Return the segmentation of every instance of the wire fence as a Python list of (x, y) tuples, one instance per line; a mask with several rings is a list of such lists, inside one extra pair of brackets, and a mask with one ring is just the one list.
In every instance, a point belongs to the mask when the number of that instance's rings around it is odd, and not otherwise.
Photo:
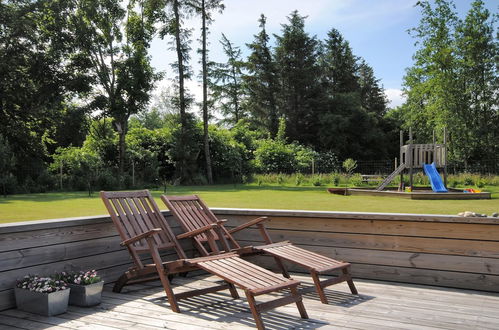
[[(466, 163), (462, 162), (449, 162), (447, 166), (447, 174), (471, 173), (487, 175), (495, 175), (499, 174), (499, 158), (494, 159), (486, 159), (470, 161)], [(355, 172), (368, 175), (387, 175), (393, 172), (396, 165), (394, 160), (375, 160), (371, 161), (358, 161)]]

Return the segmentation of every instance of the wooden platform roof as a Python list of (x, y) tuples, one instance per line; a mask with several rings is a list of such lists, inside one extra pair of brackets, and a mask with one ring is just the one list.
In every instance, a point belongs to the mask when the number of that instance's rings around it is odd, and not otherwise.
[[(294, 306), (289, 305), (264, 314), (264, 322), (269, 329), (288, 329), (292, 328), (309, 329), (499, 329), (499, 316), (496, 312), (499, 305), (499, 294), (467, 290), (450, 289), (406, 284), (361, 280), (357, 280), (356, 284), (361, 295), (352, 297), (346, 284), (340, 284), (326, 290), (331, 305), (321, 304), (316, 293), (307, 293), (304, 300), (310, 319), (301, 320)], [(168, 307), (162, 288), (159, 283), (152, 282), (145, 285), (128, 286), (121, 294), (111, 292), (111, 287), (106, 285), (101, 306), (87, 308), (70, 306), (67, 313), (52, 317), (43, 317), (11, 309), (0, 312), (0, 329), (159, 329), (249, 329), (255, 327), (245, 299), (232, 300), (229, 294), (212, 294), (188, 299), (180, 302), (181, 314), (173, 313)], [(204, 274), (190, 278), (174, 278), (177, 290), (210, 285), (216, 278)], [(294, 273), (294, 278), (303, 281), (305, 287), (310, 286), (309, 277)]]

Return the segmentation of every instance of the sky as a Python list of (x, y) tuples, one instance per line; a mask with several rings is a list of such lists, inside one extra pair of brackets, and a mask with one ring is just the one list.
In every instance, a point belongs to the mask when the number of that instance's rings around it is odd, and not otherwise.
[[(225, 8), (222, 14), (214, 14), (215, 22), (210, 26), (209, 47), (209, 59), (219, 62), (226, 62), (219, 40), (223, 32), (236, 46), (240, 46), (245, 58), (249, 53), (245, 44), (252, 42), (255, 34), (259, 33), (258, 20), (262, 12), (267, 18), (267, 31), (269, 35), (281, 33), (281, 24), (288, 22), (286, 17), (294, 10), (307, 17), (305, 21), (305, 29), (310, 35), (322, 40), (332, 28), (336, 28), (350, 44), (354, 54), (365, 59), (373, 69), (376, 76), (380, 81), (389, 100), (389, 107), (395, 107), (402, 104), (404, 99), (401, 91), (405, 69), (413, 65), (412, 57), (416, 49), (414, 40), (407, 31), (418, 25), (420, 17), (420, 9), (414, 6), (417, 0), (246, 0), (224, 0)], [(166, 73), (166, 78), (158, 84), (160, 90), (171, 83), (167, 79), (174, 77), (169, 65), (175, 60), (175, 54), (168, 50), (167, 40), (155, 39), (151, 46), (152, 65), (158, 70)], [(191, 64), (197, 76), (201, 66), (197, 63), (199, 55), (194, 52), (198, 47), (199, 29), (200, 20), (196, 18), (187, 21), (186, 25), (193, 28), (193, 51)], [(469, 9), (471, 0), (454, 0), (459, 17), (464, 17)], [(187, 86), (196, 99), (200, 101), (202, 91), (198, 81), (189, 81)], [(486, 7), (492, 12), (499, 12), (498, 0), (484, 0)], [(271, 37), (271, 45), (276, 38)]]

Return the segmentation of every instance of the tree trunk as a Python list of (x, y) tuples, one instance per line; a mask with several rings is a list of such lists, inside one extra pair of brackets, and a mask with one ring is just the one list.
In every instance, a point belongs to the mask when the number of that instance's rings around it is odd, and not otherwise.
[(180, 23), (179, 4), (178, 0), (173, 0), (173, 8), (175, 20), (175, 37), (177, 57), (178, 64), (179, 86), (179, 107), (182, 131), (184, 131), (187, 125), (186, 120), (186, 115), (185, 113), (186, 109), (185, 98), (184, 75), (184, 68), (183, 61), (181, 40), (180, 29)]
[(205, 0), (202, 0), (201, 4), (202, 8), (202, 60), (203, 100), (203, 116), (204, 138), (204, 148), (206, 163), (206, 169), (207, 179), (209, 184), (213, 184), (212, 168), (209, 144), (208, 123), (208, 115), (207, 92), (207, 54), (206, 43), (207, 45), (206, 36), (206, 15)]
[(124, 182), (125, 163), (126, 147), (126, 142), (125, 137), (126, 139), (128, 121), (128, 117), (119, 122), (115, 122), (116, 130), (118, 134), (119, 140), (118, 144), (119, 158), (119, 176), (120, 184), (123, 188)]

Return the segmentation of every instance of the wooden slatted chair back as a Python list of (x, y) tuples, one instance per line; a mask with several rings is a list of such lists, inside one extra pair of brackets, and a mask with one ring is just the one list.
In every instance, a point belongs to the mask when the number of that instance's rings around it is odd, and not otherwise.
[[(217, 219), (216, 217), (197, 195), (191, 195), (187, 196), (162, 196), (162, 199), (172, 213), (172, 214), (186, 232), (194, 230), (213, 223), (216, 223)], [(201, 234), (196, 237), (203, 242), (207, 240), (206, 234)], [(216, 241), (219, 239), (217, 233), (213, 230), (210, 231)]]
[[(195, 230), (200, 228), (217, 222), (218, 220), (214, 213), (210, 209), (199, 197), (198, 195), (176, 196), (170, 196), (162, 195), (161, 198), (171, 212), (174, 217), (186, 232)], [(209, 239), (205, 233), (201, 234), (194, 237), (195, 244), (197, 248), (202, 255), (206, 255), (214, 253), (219, 253), (219, 247), (223, 251), (230, 250), (230, 243), (236, 248), (240, 247), (228, 232), (224, 228), (224, 232), (229, 240), (228, 243), (224, 237), (222, 245), (215, 248), (210, 244)], [(209, 230), (209, 234), (211, 234), (215, 242), (220, 240), (219, 232), (215, 230)], [(208, 243), (210, 246), (211, 253), (204, 247), (203, 243)]]
[[(181, 259), (187, 258), (185, 253), (179, 243), (162, 213), (160, 211), (152, 196), (148, 190), (143, 190), (139, 191), (113, 192), (100, 191), (100, 195), (123, 241), (127, 240), (155, 228), (161, 228), (162, 230), (153, 236), (156, 245), (159, 251), (170, 249), (175, 249)], [(149, 252), (149, 246), (144, 238), (127, 246), (135, 262), (140, 269), (143, 267), (139, 254)]]

